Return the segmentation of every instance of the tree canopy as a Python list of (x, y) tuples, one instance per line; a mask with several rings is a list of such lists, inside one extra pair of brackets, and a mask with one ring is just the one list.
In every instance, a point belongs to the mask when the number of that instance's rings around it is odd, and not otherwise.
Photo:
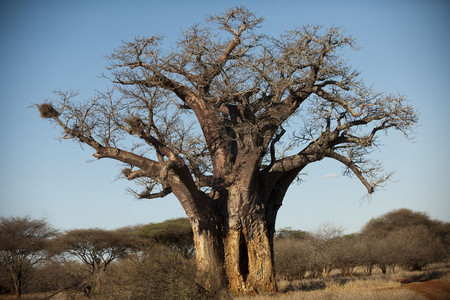
[(394, 210), (376, 218), (374, 218), (367, 222), (361, 231), (363, 234), (376, 236), (379, 237), (383, 237), (394, 231), (406, 229), (418, 226), (423, 226), (435, 232), (439, 231), (445, 226), (441, 221), (433, 220), (426, 213), (413, 211), (409, 209), (403, 208), (401, 209)]
[(138, 236), (142, 238), (149, 238), (157, 242), (168, 246), (178, 251), (186, 257), (190, 257), (194, 249), (193, 232), (189, 220), (186, 218), (170, 219), (160, 223), (152, 223), (138, 227), (134, 232)]
[[(172, 50), (162, 47), (163, 38), (159, 36), (141, 37), (125, 43), (109, 56), (111, 76), (114, 88), (96, 95), (86, 101), (73, 101), (76, 92), (56, 92), (57, 100), (39, 105), (41, 116), (55, 120), (64, 130), (63, 138), (77, 140), (94, 148), (97, 158), (109, 157), (122, 161), (130, 166), (122, 172), (130, 180), (144, 181), (145, 191), (136, 195), (141, 198), (162, 197), (171, 193), (173, 188), (167, 181), (167, 172), (177, 165), (192, 176), (193, 184), (199, 188), (215, 188), (214, 178), (235, 174), (248, 150), (256, 151), (267, 159), (259, 162), (259, 170), (266, 173), (298, 170), (302, 165), (328, 157), (341, 161), (347, 169), (346, 174), (356, 174), (370, 193), (390, 176), (382, 173), (378, 162), (369, 160), (366, 155), (377, 145), (375, 136), (392, 128), (408, 134), (417, 120), (417, 114), (402, 95), (388, 95), (374, 91), (360, 80), (358, 71), (350, 67), (341, 57), (344, 47), (356, 48), (354, 40), (336, 27), (325, 29), (321, 26), (305, 26), (288, 31), (279, 38), (270, 37), (256, 32), (263, 20), (242, 7), (208, 18), (206, 27), (194, 25), (183, 32), (183, 36)], [(279, 149), (275, 146), (292, 123), (297, 119), (295, 127), (300, 128), (289, 139), (292, 143)], [(129, 143), (128, 134), (138, 138), (138, 142)], [(145, 154), (146, 159), (137, 159)]]
[(110, 263), (116, 259), (125, 256), (133, 246), (133, 241), (127, 233), (97, 229), (79, 229), (77, 230), (71, 230), (62, 235), (58, 238), (57, 243), (61, 252), (67, 252), (77, 257), (85, 264), (89, 267), (89, 272), (94, 275), (100, 271), (105, 270)]

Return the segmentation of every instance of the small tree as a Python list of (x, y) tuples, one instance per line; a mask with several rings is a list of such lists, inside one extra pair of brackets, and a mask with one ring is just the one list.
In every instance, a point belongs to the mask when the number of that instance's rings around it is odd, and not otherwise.
[(365, 238), (367, 237), (363, 235), (359, 235), (357, 240), (356, 243), (356, 247), (358, 254), (357, 260), (358, 264), (358, 265), (362, 266), (366, 275), (372, 275), (373, 269), (376, 263), (374, 253), (374, 246), (375, 242), (373, 239)]
[(313, 255), (313, 250), (309, 241), (308, 240), (286, 237), (284, 238), (277, 238), (274, 242), (274, 256), (277, 275), (281, 278), (292, 280), (304, 278), (310, 264), (310, 260)]
[(440, 221), (431, 219), (426, 213), (418, 212), (403, 208), (389, 212), (379, 217), (371, 219), (362, 229), (361, 232), (364, 237), (372, 246), (370, 250), (370, 258), (366, 258), (374, 263), (386, 274), (387, 267), (394, 269), (396, 265), (401, 265), (405, 266), (409, 269), (420, 269), (428, 263), (437, 260), (439, 255), (441, 260), (445, 258), (445, 249), (449, 235), (448, 224)]
[(279, 240), (283, 239), (304, 240), (312, 238), (311, 234), (305, 231), (299, 230), (292, 230), (292, 229), (288, 227), (289, 228), (282, 228), (276, 231), (275, 235), (275, 239)]
[(450, 256), (450, 223), (448, 222), (440, 222), (434, 227), (434, 231), (437, 236), (438, 236), (442, 243), (445, 247), (446, 251), (445, 252), (446, 254), (444, 258), (449, 258)]
[(352, 235), (345, 235), (339, 238), (336, 244), (338, 254), (335, 263), (335, 267), (340, 270), (343, 276), (351, 276), (355, 268), (361, 260), (361, 255), (360, 240), (358, 235), (350, 234)]
[(312, 241), (313, 250), (313, 254), (311, 263), (312, 265), (311, 269), (316, 276), (321, 274), (324, 278), (328, 277), (331, 271), (337, 267), (337, 263), (339, 259), (343, 254), (343, 250), (341, 247), (341, 239), (343, 235), (343, 229), (329, 224), (327, 224), (322, 226), (313, 234), (314, 238)]
[(436, 235), (424, 226), (412, 226), (406, 228), (400, 229), (389, 234), (387, 239), (395, 252), (393, 253), (385, 253), (386, 256), (393, 255), (396, 260), (396, 263), (406, 269), (413, 271), (420, 271), (425, 266), (431, 263), (441, 261), (444, 257), (444, 246)]
[(60, 251), (68, 253), (78, 258), (88, 267), (88, 271), (92, 276), (94, 280), (94, 293), (98, 293), (101, 283), (101, 278), (108, 265), (116, 259), (127, 255), (134, 246), (133, 241), (128, 234), (121, 232), (110, 231), (98, 229), (84, 229), (80, 230), (72, 230), (67, 232), (57, 240)]
[(369, 235), (372, 237), (385, 237), (394, 231), (402, 229), (407, 227), (420, 226), (433, 227), (436, 223), (436, 221), (431, 220), (429, 216), (425, 213), (421, 212), (415, 212), (409, 209), (403, 208), (401, 209), (394, 210), (376, 218), (374, 218), (367, 222), (363, 228), (362, 227), (361, 233), (365, 235)]
[[(376, 266), (381, 270), (383, 274), (386, 274), (389, 266), (394, 273), (396, 268), (402, 261), (405, 254), (404, 251), (405, 246), (402, 241), (396, 238), (392, 238), (392, 234), (394, 234), (400, 230), (396, 230), (398, 231), (391, 232), (388, 236), (381, 238), (375, 240), (374, 250), (373, 254), (376, 262)], [(410, 230), (410, 228), (404, 228), (399, 231)]]
[(9, 218), (1, 218), (0, 223), (0, 261), (3, 267), (9, 270), (12, 279), (14, 284), (15, 293), (17, 298), (21, 298), (24, 285), (28, 279), (34, 266), (39, 263), (48, 258), (49, 254), (48, 248), (49, 248), (50, 239), (56, 236), (57, 232), (47, 224), (46, 220), (33, 220), (27, 217)]

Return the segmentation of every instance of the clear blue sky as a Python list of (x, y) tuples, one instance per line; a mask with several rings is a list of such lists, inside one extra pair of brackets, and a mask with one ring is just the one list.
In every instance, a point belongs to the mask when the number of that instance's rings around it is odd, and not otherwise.
[(125, 192), (125, 188), (133, 185), (124, 180), (115, 180), (120, 171), (116, 162), (107, 160), (95, 161), (89, 148), (82, 149), (73, 142), (56, 140), (59, 130), (41, 118), (36, 110), (28, 107), (33, 103), (40, 103), (56, 89), (80, 91), (80, 99), (93, 95), (95, 89), (103, 89), (110, 84), (99, 77), (107, 63), (104, 56), (109, 54), (124, 41), (140, 35), (164, 35), (168, 41), (176, 40), (183, 28), (204, 20), (205, 15), (238, 5), (244, 5), (266, 19), (261, 30), (274, 36), (301, 25), (316, 24), (341, 26), (356, 38), (361, 50), (350, 54), (347, 58), (351, 65), (362, 72), (362, 79), (376, 90), (404, 94), (420, 112), (420, 122), (413, 144), (397, 133), (383, 138), (384, 145), (375, 155), (383, 161), (386, 169), (395, 171), (394, 181), (374, 195), (371, 201), (360, 201), (366, 191), (359, 181), (341, 176), (342, 166), (327, 159), (309, 167), (306, 182), (291, 187), (279, 213), (277, 228), (289, 226), (296, 229), (312, 230), (325, 223), (341, 226), (348, 232), (357, 232), (369, 219), (404, 206), (416, 211), (426, 211), (433, 218), (450, 222), (450, 150), (449, 118), (450, 108), (449, 90), (450, 2), (429, 0), (385, 1), (267, 1), (263, 0), (247, 1), (47, 1), (1, 0), (0, 5), (0, 142), (0, 216), (29, 216), (47, 219), (49, 223), (60, 229), (97, 227), (109, 229), (130, 225), (161, 221), (185, 215), (175, 197), (138, 201)]

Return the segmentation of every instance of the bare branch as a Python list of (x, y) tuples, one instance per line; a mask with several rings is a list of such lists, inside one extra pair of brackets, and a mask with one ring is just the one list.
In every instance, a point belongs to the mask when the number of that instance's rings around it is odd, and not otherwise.
[(281, 127), (281, 131), (274, 137), (270, 145), (270, 164), (265, 168), (265, 172), (266, 172), (271, 169), (271, 168), (274, 164), (276, 160), (275, 151), (275, 145), (282, 137), (286, 132), (286, 130), (285, 129)]
[(349, 159), (333, 151), (329, 150), (325, 150), (324, 152), (326, 156), (335, 159), (340, 162), (344, 164), (346, 166), (353, 172), (366, 188), (369, 194), (372, 194), (374, 191), (374, 186), (373, 186), (366, 180), (361, 172), (355, 164)]
[(148, 190), (148, 189), (138, 194), (138, 198), (141, 199), (148, 199), (163, 198), (168, 195), (172, 193), (172, 189), (168, 186), (159, 192), (153, 193), (152, 194), (152, 190)]
[(132, 171), (132, 169), (128, 168), (122, 170), (122, 174), (129, 180), (133, 180), (139, 178), (146, 177), (150, 177), (148, 173), (148, 172), (141, 170)]

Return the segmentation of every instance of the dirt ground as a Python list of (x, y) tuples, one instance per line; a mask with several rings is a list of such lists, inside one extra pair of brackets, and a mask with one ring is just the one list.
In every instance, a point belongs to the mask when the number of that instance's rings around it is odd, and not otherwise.
[(430, 300), (450, 300), (450, 281), (444, 280), (429, 280), (431, 281), (419, 282), (414, 282), (408, 283), (403, 285), (403, 288), (407, 288), (412, 290), (418, 293)]

